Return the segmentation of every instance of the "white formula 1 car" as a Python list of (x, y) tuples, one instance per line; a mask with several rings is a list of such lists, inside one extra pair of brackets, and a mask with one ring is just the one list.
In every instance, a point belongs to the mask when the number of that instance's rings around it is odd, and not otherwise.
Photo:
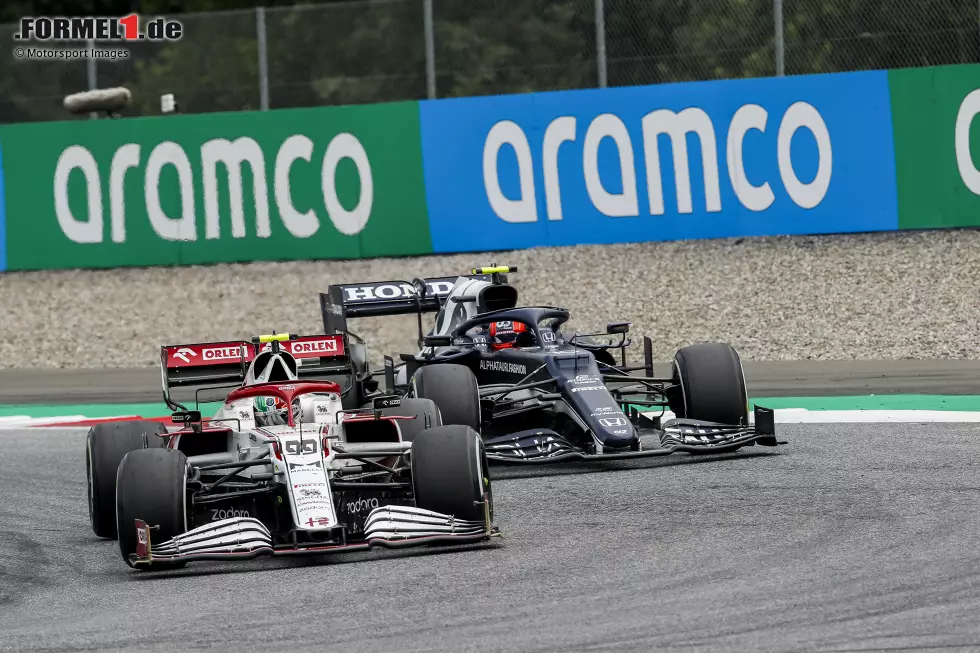
[[(405, 416), (399, 397), (376, 396), (368, 408), (343, 410), (341, 387), (335, 382), (302, 378), (327, 375), (346, 364), (344, 336), (297, 337), (281, 334), (240, 342), (166, 346), (162, 348), (164, 396), (183, 428), (169, 433), (164, 425), (143, 420), (95, 425), (88, 435), (87, 450), (90, 518), (96, 535), (117, 539), (124, 562), (137, 569), (170, 569), (195, 560), (249, 559), (255, 556), (339, 552), (370, 548), (483, 542), (500, 535), (492, 524), (493, 505), (488, 463), (480, 436), (469, 427), (436, 424), (428, 417)], [(243, 383), (231, 391), (214, 417), (208, 420), (170, 399), (170, 385), (197, 385), (226, 379), (236, 366)]]

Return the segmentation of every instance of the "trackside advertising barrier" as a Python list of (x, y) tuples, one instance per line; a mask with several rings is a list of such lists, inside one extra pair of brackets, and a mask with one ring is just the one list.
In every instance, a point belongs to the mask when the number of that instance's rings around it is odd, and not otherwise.
[(261, 260), (347, 258), (431, 253), (421, 168), (417, 102), (385, 105), (32, 124), (0, 127), (6, 195), (6, 260), (8, 270), (189, 264)]
[(769, 235), (810, 234), (980, 226), (980, 65), (571, 91), (343, 107), (0, 126), (0, 270), (193, 264), (261, 260), (354, 258), (511, 249), (541, 246)]
[(433, 246), (436, 252), (540, 246), (765, 235), (891, 230), (897, 228), (896, 193), (886, 71), (862, 73), (607, 89), (426, 102), (421, 107), (423, 157)]

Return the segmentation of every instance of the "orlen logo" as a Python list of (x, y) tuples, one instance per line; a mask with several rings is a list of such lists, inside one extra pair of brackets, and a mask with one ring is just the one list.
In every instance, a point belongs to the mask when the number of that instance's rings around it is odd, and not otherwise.
[(220, 348), (202, 349), (202, 359), (207, 360), (241, 359), (241, 347), (224, 347)]
[(337, 350), (337, 341), (333, 339), (328, 340), (321, 340), (309, 342), (297, 342), (291, 343), (291, 351), (293, 354), (312, 353), (335, 353)]

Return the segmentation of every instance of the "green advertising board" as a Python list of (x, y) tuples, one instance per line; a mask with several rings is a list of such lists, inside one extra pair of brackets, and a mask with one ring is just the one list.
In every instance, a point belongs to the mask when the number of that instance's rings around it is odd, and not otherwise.
[(417, 102), (380, 105), (18, 125), (0, 128), (6, 192), (7, 270), (196, 264), (287, 259), (339, 259), (431, 253), (422, 166)]
[(896, 163), (900, 229), (946, 228), (980, 226), (980, 64), (889, 71), (889, 80)]

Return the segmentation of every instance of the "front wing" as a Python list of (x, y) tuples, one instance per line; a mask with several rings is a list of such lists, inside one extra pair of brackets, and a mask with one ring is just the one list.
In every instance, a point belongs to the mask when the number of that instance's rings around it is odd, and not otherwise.
[(274, 545), (271, 533), (263, 523), (253, 518), (233, 518), (216, 521), (196, 528), (158, 544), (152, 542), (152, 527), (141, 520), (136, 520), (137, 538), (137, 553), (130, 556), (129, 564), (137, 569), (154, 563), (183, 562), (206, 560), (244, 560), (266, 555), (322, 554), (348, 552), (371, 549), (376, 546), (395, 548), (440, 544), (450, 545), (482, 542), (501, 535), (490, 523), (488, 512), (486, 520), (476, 521), (459, 520), (447, 515), (413, 507), (389, 505), (373, 509), (365, 522), (364, 539), (348, 544)]
[(765, 409), (755, 408), (756, 426), (732, 426), (694, 420), (676, 419), (666, 422), (658, 432), (660, 447), (625, 451), (621, 450), (592, 453), (584, 451), (553, 431), (525, 432), (511, 436), (501, 436), (484, 441), (487, 458), (496, 462), (520, 464), (548, 464), (572, 460), (615, 460), (662, 456), (684, 452), (694, 454), (716, 454), (729, 453), (745, 446), (756, 445), (771, 447), (788, 443), (775, 439), (772, 411)]

